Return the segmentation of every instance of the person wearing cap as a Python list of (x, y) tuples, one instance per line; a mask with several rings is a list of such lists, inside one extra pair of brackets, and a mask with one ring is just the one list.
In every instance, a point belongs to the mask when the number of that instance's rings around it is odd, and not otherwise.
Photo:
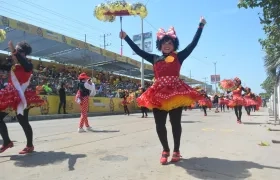
[(86, 131), (83, 129), (84, 125), (86, 126), (86, 130), (88, 131), (92, 131), (92, 127), (90, 127), (88, 120), (88, 116), (89, 100), (89, 96), (95, 96), (96, 94), (95, 84), (92, 82), (91, 81), (90, 77), (88, 77), (86, 73), (81, 73), (78, 78), (79, 82), (80, 81), (78, 85), (78, 91), (76, 95), (75, 100), (79, 105), (80, 103), (81, 114), (79, 126), (78, 131), (79, 133), (84, 132)]
[(20, 125), (21, 125), (24, 131), (27, 141), (27, 146), (18, 154), (25, 154), (30, 153), (34, 151), (33, 140), (33, 131), (28, 119), (29, 109), (33, 107), (38, 107), (45, 103), (36, 93), (37, 92), (27, 88), (30, 84), (30, 80), (32, 76), (33, 68), (33, 64), (27, 59), (27, 55), (31, 54), (32, 50), (31, 46), (25, 42), (19, 42), (15, 48), (11, 40), (8, 44), (9, 48), (12, 52), (12, 56), (8, 60), (6, 64), (1, 64), (0, 68), (9, 72), (9, 78), (7, 86), (3, 89), (0, 90), (1, 97), (0, 98), (0, 133), (2, 137), (3, 141), (3, 145), (0, 149), (0, 153), (1, 153), (14, 146), (14, 145), (9, 136), (7, 127), (4, 121), (5, 116), (11, 111), (16, 111), (16, 116)]

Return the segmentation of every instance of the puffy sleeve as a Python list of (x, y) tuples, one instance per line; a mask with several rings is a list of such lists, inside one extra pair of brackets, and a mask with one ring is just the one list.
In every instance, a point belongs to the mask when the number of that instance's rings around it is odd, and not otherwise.
[(90, 90), (90, 96), (95, 96), (96, 94), (95, 84), (94, 83), (90, 84), (87, 82), (85, 82), (84, 85), (86, 89)]

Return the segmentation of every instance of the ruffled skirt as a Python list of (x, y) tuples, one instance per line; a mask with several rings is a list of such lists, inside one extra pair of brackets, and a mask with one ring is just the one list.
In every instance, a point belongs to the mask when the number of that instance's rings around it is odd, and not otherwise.
[(144, 92), (141, 96), (137, 98), (137, 102), (139, 106), (143, 106), (152, 109), (156, 108), (162, 110), (169, 111), (176, 108), (180, 107), (191, 106), (194, 102), (199, 100), (204, 97), (197, 91), (186, 84), (186, 83), (179, 79), (179, 77), (175, 76), (166, 76), (164, 77), (157, 78), (153, 85)]
[(203, 99), (198, 101), (198, 102), (201, 107), (204, 106), (205, 108), (205, 106), (209, 108), (213, 107), (212, 106), (212, 104), (211, 100), (210, 100), (206, 98)]
[(249, 97), (244, 97), (245, 101), (245, 105), (246, 107), (250, 106), (254, 106), (258, 104), (257, 103), (256, 101)]
[[(17, 107), (21, 101), (20, 97), (18, 92), (12, 84), (8, 84), (5, 88), (0, 90), (0, 111), (3, 112), (16, 111), (17, 109)], [(24, 94), (27, 102), (27, 107), (30, 108), (34, 107), (38, 107), (44, 104), (44, 100), (39, 96), (36, 93), (36, 91), (29, 89), (27, 89)]]
[(246, 104), (246, 102), (244, 98), (240, 95), (233, 95), (233, 98), (229, 101), (228, 106), (230, 107), (241, 106), (245, 106)]

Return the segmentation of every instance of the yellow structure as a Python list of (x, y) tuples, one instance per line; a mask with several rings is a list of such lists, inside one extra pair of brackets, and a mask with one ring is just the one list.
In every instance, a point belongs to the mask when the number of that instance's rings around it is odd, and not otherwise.
[[(107, 113), (124, 112), (123, 107), (121, 103), (123, 99), (119, 98), (114, 98), (94, 97), (90, 97), (89, 102), (89, 113)], [(45, 101), (45, 105), (41, 107), (33, 108), (30, 111), (30, 116), (44, 115), (48, 115), (57, 114), (58, 110), (59, 102), (59, 96), (49, 96), (45, 95), (47, 96), (41, 96)], [(67, 113), (71, 114), (72, 113), (80, 113), (80, 107), (74, 100), (75, 96), (67, 96), (66, 99), (66, 109)], [(137, 105), (136, 104), (134, 100), (133, 102), (128, 105), (129, 110), (132, 111), (138, 109)], [(14, 115), (14, 113), (10, 113), (10, 117)]]

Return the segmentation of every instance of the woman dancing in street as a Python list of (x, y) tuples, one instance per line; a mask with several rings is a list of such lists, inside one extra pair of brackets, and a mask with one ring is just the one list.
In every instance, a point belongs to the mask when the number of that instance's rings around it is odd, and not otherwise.
[[(145, 118), (143, 117), (147, 118), (148, 117), (147, 113), (148, 109), (146, 107), (142, 106), (141, 105), (142, 118)], [(141, 96), (146, 90), (144, 89), (146, 88), (141, 87), (140, 90), (141, 95), (140, 93)]]
[(183, 61), (189, 56), (196, 46), (202, 33), (203, 28), (206, 23), (205, 19), (202, 17), (200, 21), (198, 29), (191, 43), (183, 50), (177, 53), (179, 45), (179, 41), (175, 32), (174, 28), (170, 28), (166, 33), (163, 29), (158, 30), (156, 45), (157, 49), (162, 52), (161, 56), (150, 54), (140, 49), (130, 38), (125, 32), (121, 31), (119, 36), (126, 41), (136, 54), (140, 56), (149, 62), (154, 66), (155, 81), (153, 85), (144, 92), (137, 100), (140, 107), (143, 106), (153, 110), (156, 126), (157, 133), (163, 147), (162, 155), (160, 161), (161, 164), (166, 164), (170, 155), (170, 151), (167, 138), (166, 121), (168, 113), (169, 114), (172, 127), (174, 143), (173, 155), (171, 161), (176, 162), (180, 160), (180, 142), (182, 129), (181, 126), (181, 119), (183, 107), (189, 106), (194, 102), (200, 99), (201, 97), (200, 93), (193, 89), (180, 79), (180, 71)]
[(30, 108), (34, 107), (41, 106), (44, 102), (40, 97), (36, 95), (36, 92), (28, 88), (32, 74), (33, 68), (33, 64), (28, 60), (26, 56), (31, 54), (32, 50), (31, 46), (25, 42), (19, 42), (15, 48), (11, 40), (8, 45), (12, 53), (12, 55), (5, 64), (0, 64), (0, 69), (4, 70), (9, 72), (9, 77), (8, 84), (5, 88), (0, 90), (0, 128), (0, 133), (2, 137), (3, 141), (3, 145), (0, 149), (0, 153), (5, 152), (8, 148), (12, 148), (14, 145), (9, 136), (7, 127), (4, 121), (5, 116), (7, 116), (8, 112), (15, 111), (19, 123), (22, 127), (26, 137), (27, 141), (27, 145), (23, 150), (18, 153), (25, 154), (30, 153), (34, 151), (33, 138), (33, 131), (28, 119), (28, 113)]
[(247, 113), (248, 117), (249, 116), (251, 115), (251, 111), (252, 107), (256, 105), (256, 103), (254, 99), (254, 94), (252, 93), (250, 88), (245, 88), (247, 92), (244, 94), (245, 104), (245, 109)]
[(224, 94), (221, 94), (220, 98), (219, 99), (219, 103), (221, 112), (225, 112), (226, 99), (225, 98)]
[(229, 103), (229, 106), (234, 108), (235, 114), (237, 118), (237, 123), (241, 124), (242, 112), (242, 105), (243, 107), (246, 103), (245, 100), (242, 96), (242, 91), (246, 92), (245, 88), (241, 86), (241, 81), (237, 76), (234, 80), (235, 85), (236, 87), (232, 92), (232, 98)]
[(203, 110), (204, 112), (204, 116), (207, 116), (207, 108), (211, 109), (212, 107), (212, 103), (210, 98), (204, 90), (201, 90), (201, 94), (202, 94), (204, 98), (198, 101), (198, 102), (200, 106)]

